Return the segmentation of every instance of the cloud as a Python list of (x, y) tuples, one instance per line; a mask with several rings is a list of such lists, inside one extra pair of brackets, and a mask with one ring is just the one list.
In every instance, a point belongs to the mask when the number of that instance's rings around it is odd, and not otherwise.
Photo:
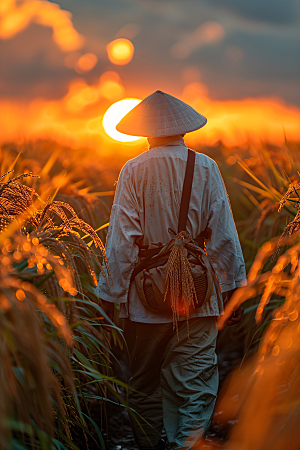
[[(0, 95), (12, 96), (57, 98), (67, 93), (68, 82), (78, 74), (72, 69), (82, 55), (92, 53), (99, 59), (97, 65), (88, 73), (81, 73), (87, 82), (94, 83), (106, 70), (117, 70), (129, 96), (140, 96), (157, 88), (180, 95), (186, 84), (186, 69), (192, 67), (199, 75), (199, 79), (207, 85), (211, 97), (222, 99), (241, 98), (251, 96), (276, 96), (300, 105), (299, 72), (299, 11), (296, 0), (285, 0), (286, 13), (282, 11), (283, 2), (272, 0), (272, 8), (266, 20), (264, 15), (270, 5), (269, 0), (260, 0), (261, 5), (253, 12), (250, 0), (229, 0), (225, 2), (218, 0), (101, 0), (55, 0), (61, 7), (58, 11), (71, 10), (73, 15), (72, 22), (78, 33), (85, 36), (85, 42), (79, 53), (73, 52), (65, 55), (52, 39), (53, 28), (32, 23), (12, 38), (2, 42), (2, 60), (7, 61), (0, 66)], [(107, 59), (106, 44), (119, 37), (126, 37), (132, 40), (135, 50), (132, 62), (117, 69)], [(253, 0), (254, 4), (258, 6), (258, 0)], [(69, 67), (65, 67), (65, 56)]]
[(31, 1), (21, 0), (21, 3), (14, 0), (2, 0), (0, 11), (0, 39), (10, 39), (21, 31), (28, 27), (29, 23), (37, 23), (47, 27), (51, 27), (53, 31), (53, 41), (64, 51), (70, 51), (75, 50), (81, 47), (84, 41), (83, 37), (74, 28), (72, 22), (72, 14), (67, 11), (61, 10), (59, 5), (45, 0), (39, 0)]
[(64, 64), (64, 60), (65, 56), (53, 43), (50, 29), (33, 24), (25, 30), (19, 33), (12, 38), (1, 43), (2, 48), (1, 53), (2, 64), (0, 66), (0, 96), (8, 98), (10, 97), (31, 98), (39, 97), (50, 98), (58, 98), (64, 94), (70, 75), (73, 76), (74, 71), (66, 68)]
[(181, 41), (180, 41), (172, 46), (171, 51), (176, 58), (183, 59), (190, 55), (194, 51), (204, 46), (221, 41), (224, 37), (225, 33), (223, 26), (219, 23), (215, 21), (206, 21), (201, 25), (191, 32), (187, 33), (183, 35)]
[[(220, 138), (242, 143), (255, 130), (274, 143), (281, 139), (283, 122), (292, 137), (298, 135), (299, 110), (284, 104), (283, 100), (300, 105), (299, 72), (299, 14), (294, 14), (292, 21), (285, 15), (280, 23), (281, 6), (274, 0), (273, 20), (265, 20), (261, 7), (255, 18), (244, 0), (228, 0), (226, 10), (220, 0), (84, 0), (26, 1), (0, 0), (0, 29), (3, 34), (3, 18), (7, 12), (3, 6), (12, 5), (17, 12), (21, 5), (34, 4), (51, 8), (56, 2), (62, 7), (54, 6), (54, 15), (37, 21), (37, 12), (25, 15), (26, 20), (11, 28), (6, 23), (6, 39), (2, 41), (0, 73), (0, 109), (3, 131), (0, 139), (12, 139), (19, 134), (25, 137), (45, 137), (52, 136), (66, 143), (104, 147), (100, 116), (111, 103), (124, 97), (144, 97), (158, 88), (182, 98), (210, 117), (209, 124), (200, 138), (209, 144)], [(107, 59), (106, 44), (120, 37), (131, 39), (135, 49), (132, 61), (125, 66), (115, 66)], [(67, 50), (54, 39), (54, 29), (62, 23), (67, 23), (80, 36), (84, 35), (85, 41), (80, 50)], [(290, 15), (295, 3), (290, 0), (286, 0)], [(174, 49), (179, 43), (182, 47), (178, 55)], [(238, 126), (240, 135), (238, 139), (233, 128)], [(72, 10), (72, 21), (65, 9)], [(226, 136), (229, 128), (233, 138)]]

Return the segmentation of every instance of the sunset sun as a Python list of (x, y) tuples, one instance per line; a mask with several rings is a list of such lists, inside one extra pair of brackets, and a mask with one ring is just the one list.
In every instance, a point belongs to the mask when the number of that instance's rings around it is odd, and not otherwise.
[(115, 103), (110, 106), (105, 113), (103, 119), (103, 126), (106, 133), (109, 136), (113, 139), (120, 142), (132, 142), (142, 138), (140, 137), (127, 135), (119, 132), (116, 130), (116, 126), (121, 119), (132, 109), (138, 104), (139, 104), (141, 100), (134, 98), (126, 98)]

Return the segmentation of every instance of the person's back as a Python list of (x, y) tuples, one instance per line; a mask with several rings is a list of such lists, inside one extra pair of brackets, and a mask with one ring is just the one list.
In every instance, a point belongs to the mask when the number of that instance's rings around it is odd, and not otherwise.
[[(144, 424), (145, 434), (137, 425), (133, 424), (136, 440), (140, 448), (162, 446), (160, 439), (163, 422), (172, 448), (190, 447), (196, 443), (209, 424), (216, 397), (218, 381), (215, 347), (217, 332), (216, 321), (224, 307), (214, 294), (208, 302), (190, 313), (189, 338), (183, 323), (179, 326), (178, 340), (172, 326), (173, 320), (171, 314), (151, 311), (141, 303), (135, 285), (131, 280), (132, 272), (140, 261), (139, 248), (159, 243), (167, 244), (170, 240), (172, 231), (177, 234), (178, 221), (188, 150), (180, 133), (176, 134), (175, 130), (189, 132), (196, 128), (188, 123), (174, 119), (180, 101), (175, 98), (176, 108), (172, 112), (172, 136), (163, 137), (158, 136), (148, 138), (149, 150), (126, 163), (120, 174), (110, 220), (106, 251), (113, 282), (108, 285), (104, 277), (100, 277), (96, 292), (105, 304), (121, 303), (120, 317), (125, 319), (124, 332), (129, 351), (131, 376), (129, 385), (134, 389), (130, 395), (130, 404), (151, 426)], [(196, 154), (186, 230), (193, 239), (205, 230), (209, 230), (210, 237), (206, 244), (207, 255), (218, 277), (222, 292), (227, 292), (245, 284), (245, 272), (243, 258), (224, 184), (216, 163), (203, 154)], [(166, 126), (169, 117), (162, 119), (162, 112), (169, 112), (173, 97), (158, 91), (143, 101), (137, 115), (141, 129), (146, 121), (141, 114), (149, 115), (150, 129), (155, 117), (154, 99), (158, 99), (160, 111), (158, 115)], [(205, 124), (206, 119), (193, 110), (192, 118), (195, 123), (199, 115), (198, 128)], [(130, 118), (125, 120), (124, 133), (133, 122)], [(183, 104), (182, 115), (189, 113), (188, 105)], [(131, 134), (138, 134), (136, 127)]]
[[(178, 216), (187, 158), (187, 148), (182, 137), (174, 136), (168, 145), (160, 145), (150, 149), (127, 163), (122, 171), (122, 185), (124, 189), (125, 178), (129, 178), (135, 193), (140, 222), (143, 232), (142, 245), (148, 245), (152, 242), (167, 242), (170, 238), (169, 228), (177, 232)], [(188, 219), (187, 230), (195, 238), (205, 227), (208, 220), (208, 203), (210, 199), (209, 193), (211, 185), (216, 181), (210, 179), (216, 175), (217, 168), (214, 161), (202, 154), (196, 154), (195, 166)], [(122, 201), (122, 192), (120, 192), (120, 201)]]

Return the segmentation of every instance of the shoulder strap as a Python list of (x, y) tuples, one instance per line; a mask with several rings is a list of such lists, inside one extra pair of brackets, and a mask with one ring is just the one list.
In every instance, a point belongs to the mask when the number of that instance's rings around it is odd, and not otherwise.
[(181, 201), (179, 217), (178, 226), (178, 232), (186, 230), (186, 227), (189, 207), (191, 192), (193, 179), (195, 160), (195, 152), (189, 149), (188, 150), (188, 156), (187, 161), (184, 181), (182, 194)]

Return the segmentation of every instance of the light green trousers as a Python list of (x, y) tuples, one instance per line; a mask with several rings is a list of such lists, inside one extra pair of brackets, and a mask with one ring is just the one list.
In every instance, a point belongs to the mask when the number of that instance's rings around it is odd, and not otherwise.
[(135, 439), (139, 447), (155, 447), (159, 441), (164, 426), (171, 449), (192, 448), (201, 438), (209, 426), (217, 395), (218, 381), (217, 358), (215, 352), (217, 334), (216, 317), (211, 317), (190, 319), (189, 339), (187, 335), (186, 322), (181, 323), (179, 329), (179, 342), (171, 324), (151, 324), (132, 322), (125, 318), (124, 333), (129, 352), (129, 367), (131, 375), (129, 385), (132, 389), (129, 394), (129, 406), (146, 421), (139, 419), (140, 425), (134, 420), (132, 423)]

